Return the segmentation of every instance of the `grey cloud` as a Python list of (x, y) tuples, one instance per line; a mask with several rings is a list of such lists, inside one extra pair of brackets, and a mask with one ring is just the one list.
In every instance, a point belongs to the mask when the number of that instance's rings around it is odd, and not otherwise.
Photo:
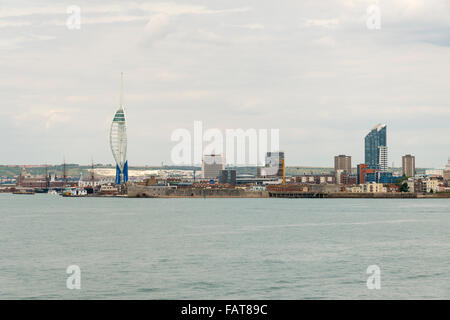
[(398, 164), (402, 153), (415, 153), (421, 166), (438, 166), (445, 163), (449, 152), (449, 111), (448, 12), (437, 1), (422, 2), (422, 7), (408, 7), (413, 1), (382, 2), (382, 28), (378, 31), (367, 30), (365, 23), (367, 1), (284, 1), (276, 5), (269, 1), (175, 1), (171, 4), (147, 2), (120, 2), (80, 1), (82, 20), (81, 30), (71, 32), (65, 28), (65, 4), (56, 7), (51, 1), (15, 1), (3, 6), (0, 28), (0, 77), (2, 148), (2, 163), (25, 163), (60, 162), (64, 153), (69, 162), (89, 162), (92, 155), (98, 162), (112, 163), (108, 142), (108, 126), (117, 106), (120, 71), (125, 72), (125, 100), (129, 129), (129, 164), (157, 164), (170, 162), (170, 131), (180, 127), (192, 130), (193, 120), (202, 120), (208, 128), (280, 128), (281, 148), (287, 151), (287, 165), (332, 165), (332, 156), (343, 151), (354, 156), (354, 162), (363, 161), (363, 136), (378, 122), (388, 122), (390, 159)]

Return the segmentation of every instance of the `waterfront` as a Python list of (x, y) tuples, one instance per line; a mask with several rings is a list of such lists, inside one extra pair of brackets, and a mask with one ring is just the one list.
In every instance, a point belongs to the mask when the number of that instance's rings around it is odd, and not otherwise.
[[(110, 198), (67, 198), (42, 194), (33, 196), (0, 194), (0, 298), (53, 299), (189, 299), (342, 299), (346, 298), (377, 299), (418, 298), (435, 299), (450, 298), (450, 245), (449, 236), (450, 224), (449, 199), (391, 199), (132, 199)], [(65, 269), (73, 263), (81, 267), (81, 290), (67, 290)], [(376, 264), (381, 268), (381, 290), (368, 290), (366, 286), (366, 267)]]

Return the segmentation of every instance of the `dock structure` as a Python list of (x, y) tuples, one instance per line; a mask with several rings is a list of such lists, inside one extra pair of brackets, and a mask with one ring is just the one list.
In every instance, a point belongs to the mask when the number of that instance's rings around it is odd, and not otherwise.
[(418, 198), (418, 195), (413, 193), (386, 193), (360, 193), (342, 192), (338, 186), (324, 184), (320, 185), (314, 184), (306, 185), (275, 185), (266, 187), (269, 198), (332, 198), (355, 199), (362, 198), (385, 199), (407, 199)]
[(161, 186), (155, 185), (151, 186), (133, 185), (129, 185), (127, 189), (128, 198), (267, 198), (269, 194), (265, 191), (250, 191), (234, 188), (198, 188), (192, 187), (178, 188), (170, 186)]
[(321, 193), (305, 192), (293, 192), (285, 191), (287, 192), (279, 191), (269, 191), (267, 195), (271, 198), (327, 198), (329, 194), (325, 193)]

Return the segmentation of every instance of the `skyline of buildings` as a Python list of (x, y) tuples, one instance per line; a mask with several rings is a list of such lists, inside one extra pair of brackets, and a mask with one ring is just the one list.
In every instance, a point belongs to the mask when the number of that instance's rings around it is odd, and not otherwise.
[[(363, 174), (378, 174), (377, 182), (382, 180), (380, 173), (385, 177), (389, 176), (388, 169), (387, 128), (386, 124), (377, 124), (364, 138), (365, 145), (364, 149), (366, 158), (368, 163), (366, 168), (357, 164), (356, 169), (356, 176)], [(115, 180), (117, 184), (126, 183), (128, 179), (127, 138), (125, 113), (123, 103), (123, 73), (121, 73), (121, 81), (119, 109), (115, 113), (111, 126), (110, 133), (110, 145), (116, 164), (116, 178)], [(257, 167), (257, 176), (282, 176), (284, 163), (285, 160), (283, 151), (267, 152), (264, 167)], [(351, 175), (353, 170), (351, 161), (353, 157), (341, 154), (334, 157), (334, 173), (338, 182), (347, 181), (349, 178), (341, 175), (344, 174)], [(415, 171), (415, 158), (410, 155), (402, 156), (402, 174), (408, 176), (413, 176)], [(219, 178), (220, 170), (225, 169), (225, 163), (222, 163), (219, 168), (208, 167), (215, 172), (212, 174), (207, 173), (203, 177)], [(265, 172), (270, 165), (277, 160), (278, 170), (274, 173), (269, 173)], [(202, 175), (209, 169), (204, 166), (204, 161), (202, 161)], [(355, 177), (357, 181), (361, 181), (360, 177)]]
[[(265, 156), (265, 166), (256, 166), (256, 175), (241, 172), (239, 176), (237, 168), (226, 167), (224, 156), (220, 154), (210, 154), (202, 156), (201, 179), (196, 179), (195, 168), (192, 175), (186, 172), (179, 175), (159, 174), (159, 179), (167, 189), (172, 183), (176, 187), (186, 187), (195, 185), (207, 189), (211, 186), (233, 188), (239, 185), (246, 185), (254, 191), (260, 191), (271, 190), (269, 185), (277, 185), (282, 188), (300, 188), (302, 192), (310, 191), (332, 193), (346, 192), (357, 193), (394, 193), (402, 192), (425, 193), (446, 192), (450, 190), (449, 182), (450, 176), (450, 157), (445, 169), (441, 170), (426, 170), (425, 175), (416, 175), (415, 164), (415, 157), (410, 154), (402, 156), (402, 168), (401, 175), (388, 168), (387, 157), (387, 134), (386, 125), (378, 124), (364, 137), (366, 159), (371, 163), (359, 163), (355, 174), (352, 167), (352, 157), (344, 154), (340, 154), (334, 157), (334, 172), (315, 174), (291, 175), (286, 177), (284, 151), (267, 152)], [(127, 141), (126, 134), (126, 123), (123, 105), (123, 84), (121, 79), (121, 95), (119, 108), (114, 117), (111, 127), (110, 143), (116, 163), (116, 171), (115, 184), (120, 185), (128, 181), (128, 166), (126, 156)], [(18, 187), (25, 187), (38, 186), (38, 190), (43, 183), (42, 179), (29, 176), (26, 181), (23, 167), (18, 180)], [(150, 178), (134, 179), (132, 184), (142, 183), (142, 179), (146, 185), (152, 181), (155, 186), (158, 182), (154, 175)], [(86, 183), (94, 185), (94, 168), (92, 164), (91, 182), (84, 182), (81, 174), (78, 183), (78, 187), (86, 187)], [(62, 185), (66, 186), (66, 164), (64, 164), (64, 173)], [(46, 168), (46, 176), (44, 180), (48, 181)], [(99, 192), (103, 192), (103, 184)]]

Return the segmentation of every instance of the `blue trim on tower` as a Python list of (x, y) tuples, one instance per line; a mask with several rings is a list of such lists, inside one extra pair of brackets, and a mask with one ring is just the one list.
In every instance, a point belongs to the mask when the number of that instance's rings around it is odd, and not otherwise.
[(128, 161), (126, 161), (124, 165), (123, 175), (124, 183), (127, 183), (128, 181)]
[(115, 184), (119, 185), (121, 183), (121, 179), (120, 177), (121, 173), (120, 169), (118, 165), (116, 165), (116, 173)]
[(128, 182), (128, 161), (126, 161), (124, 165), (124, 168), (122, 173), (118, 165), (116, 165), (116, 173), (115, 184), (120, 185), (122, 181), (121, 180), (121, 175), (123, 172), (123, 182), (124, 184)]

